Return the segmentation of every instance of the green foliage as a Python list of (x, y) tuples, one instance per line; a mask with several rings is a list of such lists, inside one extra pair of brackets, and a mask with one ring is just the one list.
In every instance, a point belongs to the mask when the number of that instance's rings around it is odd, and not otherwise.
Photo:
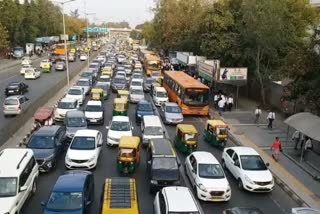
[(130, 33), (130, 37), (135, 40), (141, 40), (142, 39), (142, 35), (141, 32), (140, 32), (136, 30), (132, 30)]
[(107, 22), (107, 27), (110, 28), (130, 28), (130, 26), (128, 22), (124, 21), (120, 22)]
[(5, 26), (4, 28), (0, 22), (0, 50), (2, 50), (6, 48), (7, 48), (8, 44), (8, 33), (6, 29), (5, 30)]

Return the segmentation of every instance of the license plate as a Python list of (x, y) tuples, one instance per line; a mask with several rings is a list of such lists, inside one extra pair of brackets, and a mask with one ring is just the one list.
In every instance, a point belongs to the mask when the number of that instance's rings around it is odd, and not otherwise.
[(96, 119), (92, 119), (91, 122), (97, 122), (97, 120)]
[(210, 198), (215, 199), (221, 199), (223, 197), (219, 196), (213, 196)]
[(14, 91), (13, 90), (9, 90), (9, 93), (13, 93)]

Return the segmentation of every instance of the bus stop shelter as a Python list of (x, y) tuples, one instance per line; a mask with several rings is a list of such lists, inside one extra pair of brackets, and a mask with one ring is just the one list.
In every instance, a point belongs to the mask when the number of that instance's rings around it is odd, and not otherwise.
[[(287, 141), (288, 143), (288, 138), (290, 127), (291, 127), (298, 131), (305, 136), (306, 136), (316, 141), (320, 142), (320, 117), (308, 112), (301, 112), (303, 113), (298, 113), (291, 116), (287, 118), (284, 122), (284, 123), (288, 125), (287, 132)], [(300, 162), (302, 160), (304, 149), (302, 149)]]

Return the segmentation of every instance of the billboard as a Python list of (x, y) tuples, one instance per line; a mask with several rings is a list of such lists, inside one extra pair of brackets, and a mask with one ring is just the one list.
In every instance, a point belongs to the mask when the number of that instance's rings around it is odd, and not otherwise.
[(218, 75), (219, 79), (217, 80), (222, 81), (231, 81), (238, 80), (236, 81), (242, 80), (246, 81), (247, 79), (247, 68), (220, 68), (219, 77)]

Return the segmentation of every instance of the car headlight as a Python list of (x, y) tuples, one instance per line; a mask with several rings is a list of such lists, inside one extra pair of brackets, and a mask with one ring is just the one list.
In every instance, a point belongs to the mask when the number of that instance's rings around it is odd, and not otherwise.
[(229, 184), (226, 190), (227, 194), (228, 193), (232, 190), (231, 189)]
[(89, 161), (90, 162), (94, 161), (95, 160), (95, 156), (94, 156), (90, 158)]
[(66, 160), (67, 162), (71, 162), (71, 159), (67, 156), (66, 155)]
[(254, 183), (246, 174), (245, 177), (244, 177), (247, 182), (251, 184), (255, 184)]
[(149, 181), (152, 183), (150, 184), (158, 184), (158, 181), (154, 180)]
[(143, 116), (141, 114), (137, 114), (138, 118), (139, 117)]
[(200, 187), (198, 188), (204, 192), (208, 192), (207, 191), (203, 184), (201, 184), (201, 183), (196, 186)]

